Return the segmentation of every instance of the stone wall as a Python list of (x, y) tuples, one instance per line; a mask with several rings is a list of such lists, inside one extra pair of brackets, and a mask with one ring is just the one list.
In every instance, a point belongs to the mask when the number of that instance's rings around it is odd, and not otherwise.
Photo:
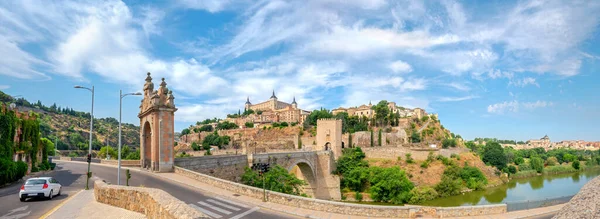
[(192, 208), (183, 202), (175, 198), (169, 194), (159, 189), (121, 186), (115, 185), (109, 185), (99, 180), (94, 183), (94, 192), (96, 201), (102, 203), (145, 214), (149, 218), (172, 219), (184, 219), (211, 218)]
[[(388, 133), (382, 130), (382, 139), (381, 146), (397, 146), (409, 143), (408, 142), (407, 135), (405, 131), (396, 127), (394, 127), (390, 133)], [(352, 134), (352, 144), (358, 147), (370, 147), (371, 139), (371, 135), (370, 131), (359, 131), (361, 132), (356, 132)], [(373, 145), (378, 147), (379, 143), (378, 134), (378, 130), (373, 130)], [(344, 144), (345, 142), (345, 147), (350, 147), (349, 142), (349, 137), (347, 133), (342, 136)]]
[[(121, 166), (128, 167), (140, 167), (140, 160), (121, 160)], [(113, 165), (117, 166), (118, 164), (118, 160), (100, 160), (100, 163), (104, 164)]]
[(600, 218), (600, 177), (595, 177), (583, 186), (581, 190), (567, 203), (562, 207), (554, 217), (558, 219), (591, 218)]
[[(435, 217), (475, 216), (479, 215), (500, 214), (506, 212), (506, 204), (494, 205), (476, 206), (454, 207), (436, 207), (412, 206), (390, 206), (370, 205), (347, 203), (323, 200), (301, 197), (271, 191), (267, 191), (267, 198), (269, 202), (286, 205), (294, 207), (309, 209), (318, 211), (360, 216), (375, 217), (404, 218), (413, 218), (426, 213), (431, 214), (432, 211)], [(263, 199), (263, 190), (258, 188), (220, 179), (188, 170), (179, 167), (175, 167), (175, 173), (182, 175), (213, 186), (239, 194), (259, 199)]]
[(459, 154), (464, 152), (468, 152), (468, 149), (462, 148), (437, 149), (432, 150), (416, 150), (408, 148), (400, 147), (361, 147), (367, 158), (373, 158), (392, 159), (394, 160), (401, 156), (404, 160), (406, 153), (411, 153), (411, 157), (416, 160), (426, 160), (428, 155), (430, 151), (433, 151), (434, 155), (436, 156), (440, 154), (446, 157), (450, 157), (452, 153), (453, 154)]
[(214, 156), (193, 157), (181, 158), (175, 158), (175, 166), (181, 167), (190, 170), (227, 180), (237, 182), (241, 182), (241, 176), (244, 172), (244, 170), (248, 165), (248, 160), (247, 155), (218, 155)]

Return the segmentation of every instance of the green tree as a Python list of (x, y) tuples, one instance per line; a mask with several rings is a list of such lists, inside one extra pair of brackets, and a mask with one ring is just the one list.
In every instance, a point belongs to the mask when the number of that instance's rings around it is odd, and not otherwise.
[(40, 139), (42, 144), (46, 150), (46, 154), (52, 156), (55, 154), (55, 147), (54, 143), (50, 140), (46, 138), (42, 138)]
[(200, 132), (204, 131), (205, 132), (209, 132), (213, 131), (213, 126), (211, 125), (205, 125), (201, 126), (199, 130)]
[(387, 118), (390, 111), (389, 112), (388, 102), (384, 100), (383, 100), (378, 103), (378, 104), (373, 106), (372, 108), (375, 112), (375, 118), (379, 126), (387, 125), (386, 124), (386, 118)]
[(413, 188), (410, 192), (410, 197), (411, 197), (408, 203), (413, 204), (418, 204), (427, 201), (432, 200), (438, 197), (438, 193), (433, 188), (426, 186), (422, 187), (417, 187)]
[(548, 157), (546, 160), (546, 165), (549, 166), (554, 166), (558, 164), (558, 159), (556, 157), (550, 156), (552, 157)]
[(535, 172), (542, 173), (544, 166), (544, 161), (539, 157), (532, 157), (530, 160), (530, 164), (533, 169), (537, 171)]
[[(274, 191), (288, 194), (297, 195), (301, 195), (301, 187), (306, 184), (303, 180), (298, 179), (295, 175), (291, 174), (284, 168), (278, 165), (274, 165), (269, 171), (264, 174), (264, 183), (265, 188)], [(242, 183), (259, 188), (263, 188), (263, 181), (256, 171), (251, 170), (250, 168), (246, 168), (244, 173), (241, 178), (242, 178)]]
[(456, 147), (457, 144), (456, 139), (444, 139), (442, 142), (442, 147), (445, 148), (452, 147)]
[(579, 170), (580, 168), (580, 161), (578, 160), (576, 160), (572, 162), (572, 166), (574, 169)]
[(412, 143), (417, 143), (421, 142), (421, 137), (417, 132), (413, 132), (411, 135), (411, 139), (410, 137)]
[(107, 158), (110, 155), (111, 160), (112, 159), (116, 159), (118, 155), (118, 153), (115, 149), (110, 146), (105, 146), (101, 148), (98, 154), (99, 157), (105, 159), (103, 158)]
[(140, 160), (140, 151), (141, 150), (137, 149), (135, 151), (128, 154), (124, 159), (127, 160)]
[(335, 173), (342, 176), (353, 169), (361, 167), (368, 167), (368, 163), (363, 159), (367, 156), (365, 154), (360, 147), (354, 147), (356, 148), (346, 149), (344, 150), (342, 156), (339, 157), (336, 163), (336, 169)]
[(181, 135), (185, 135), (190, 134), (190, 130), (188, 128), (185, 128), (181, 131)]
[(516, 167), (512, 165), (509, 165), (508, 168), (508, 172), (511, 174), (515, 174), (517, 171)]
[(191, 146), (192, 150), (196, 151), (201, 150), (201, 148), (196, 142), (192, 142)]
[(514, 161), (515, 164), (518, 165), (519, 165), (524, 163), (524, 161), (523, 157), (516, 157)]
[(373, 130), (370, 130), (370, 146), (373, 147), (374, 145), (374, 139)]
[(348, 148), (352, 148), (353, 146), (352, 138), (352, 134), (351, 131), (348, 135)]
[(344, 174), (343, 181), (344, 185), (342, 186), (352, 189), (353, 191), (362, 192), (366, 188), (369, 181), (370, 176), (370, 172), (368, 167), (364, 167), (362, 166), (353, 169), (348, 172)]
[(495, 142), (488, 142), (485, 147), (484, 149), (482, 161), (483, 161), (487, 164), (494, 166), (500, 170), (504, 168), (507, 164), (507, 159), (503, 149), (499, 143)]
[(254, 123), (250, 122), (245, 122), (245, 127), (248, 128), (253, 128), (254, 127)]
[(403, 171), (398, 167), (391, 167), (389, 168), (382, 168), (374, 174), (370, 181), (371, 186), (370, 189), (371, 198), (375, 201), (384, 202), (389, 202), (395, 204), (400, 204), (408, 202), (410, 198), (410, 192), (414, 187), (413, 183), (409, 180), (404, 171)]

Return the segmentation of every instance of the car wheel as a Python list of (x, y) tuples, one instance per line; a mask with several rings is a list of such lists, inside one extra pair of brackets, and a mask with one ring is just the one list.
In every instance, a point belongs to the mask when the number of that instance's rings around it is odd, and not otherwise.
[(48, 199), (51, 200), (52, 200), (53, 196), (53, 191), (51, 190), (49, 194), (49, 195)]
[(20, 198), (21, 203), (22, 202), (25, 202), (26, 200), (26, 198)]

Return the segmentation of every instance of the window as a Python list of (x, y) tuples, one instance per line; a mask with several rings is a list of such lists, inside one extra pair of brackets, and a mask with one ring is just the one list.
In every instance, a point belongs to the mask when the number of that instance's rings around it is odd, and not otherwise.
[(26, 185), (36, 185), (45, 184), (46, 182), (46, 180), (42, 179), (30, 179), (32, 180), (27, 180), (25, 184)]

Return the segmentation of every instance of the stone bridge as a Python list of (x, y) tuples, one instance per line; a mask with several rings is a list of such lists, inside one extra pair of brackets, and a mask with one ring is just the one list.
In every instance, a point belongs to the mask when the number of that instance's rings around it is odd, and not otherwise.
[(335, 169), (334, 152), (328, 150), (328, 151), (291, 152), (277, 153), (251, 154), (248, 155), (249, 166), (255, 163), (263, 163), (276, 164), (285, 168), (308, 184), (302, 189), (308, 196), (323, 199), (330, 200), (328, 199), (338, 200), (341, 198), (340, 187), (340, 180), (338, 176), (331, 174)]

